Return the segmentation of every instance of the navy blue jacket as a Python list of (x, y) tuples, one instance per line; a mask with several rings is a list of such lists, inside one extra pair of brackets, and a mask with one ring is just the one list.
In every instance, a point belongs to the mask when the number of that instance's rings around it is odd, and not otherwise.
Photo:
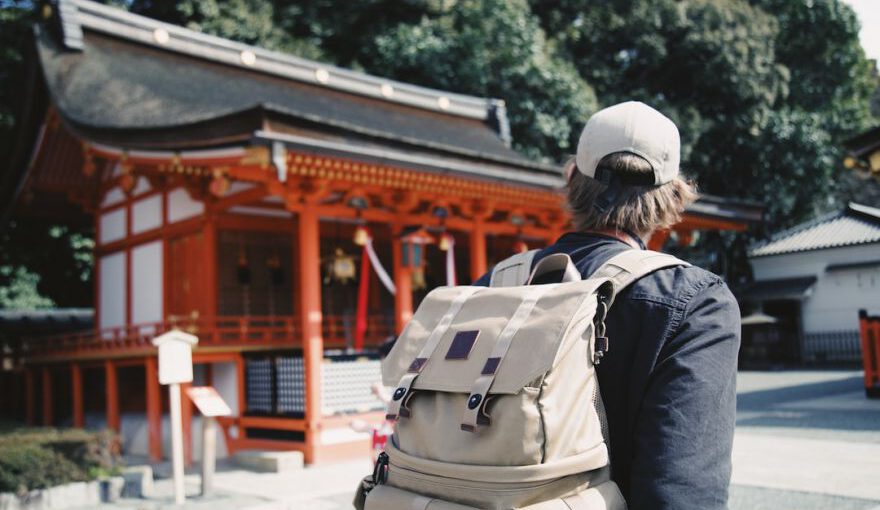
[[(631, 510), (689, 509), (710, 510), (726, 508), (731, 469), (731, 459), (736, 403), (735, 381), (740, 335), (740, 315), (736, 301), (720, 277), (697, 267), (674, 267), (660, 270), (641, 279), (626, 289), (616, 298), (606, 320), (610, 349), (597, 369), (600, 386), (609, 424), (612, 476), (619, 486)], [(631, 247), (616, 239), (595, 234), (569, 233), (539, 253), (535, 260), (553, 253), (567, 253), (585, 278), (612, 256)], [(489, 275), (484, 275), (474, 285), (488, 285)]]

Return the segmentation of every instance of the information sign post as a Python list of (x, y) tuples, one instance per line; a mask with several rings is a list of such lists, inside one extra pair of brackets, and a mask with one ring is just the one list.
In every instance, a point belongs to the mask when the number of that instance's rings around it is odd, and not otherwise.
[(213, 479), (216, 463), (216, 416), (231, 416), (231, 410), (214, 387), (206, 386), (204, 387), (192, 387), (187, 390), (187, 394), (202, 415), (202, 481), (201, 492), (202, 496), (209, 495), (213, 489)]
[(172, 449), (172, 455), (175, 503), (179, 505), (185, 503), (184, 471), (180, 384), (192, 382), (193, 378), (192, 355), (192, 347), (198, 343), (198, 338), (193, 335), (177, 330), (173, 330), (153, 339), (152, 344), (158, 348), (158, 374), (160, 384), (169, 385), (169, 409), (171, 421)]

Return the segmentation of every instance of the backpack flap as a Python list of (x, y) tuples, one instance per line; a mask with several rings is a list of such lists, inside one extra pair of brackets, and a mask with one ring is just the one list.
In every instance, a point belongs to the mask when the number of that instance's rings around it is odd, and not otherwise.
[(596, 307), (595, 293), (602, 280), (585, 280), (572, 283), (493, 288), (479, 287), (442, 287), (434, 290), (426, 297), (383, 363), (383, 384), (395, 388), (389, 411), (389, 419), (407, 415), (406, 403), (418, 390), (474, 394), (475, 383), (482, 378), (482, 386), (476, 386), (482, 402), (490, 394), (516, 394), (533, 381), (538, 380), (553, 367), (561, 352), (569, 328), (588, 329)]

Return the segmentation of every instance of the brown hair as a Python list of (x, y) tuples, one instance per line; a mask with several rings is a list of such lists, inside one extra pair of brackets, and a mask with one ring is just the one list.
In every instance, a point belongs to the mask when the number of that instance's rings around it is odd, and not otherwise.
[[(579, 172), (573, 159), (566, 164), (566, 175), (571, 175), (567, 188), (567, 207), (572, 216), (574, 227), (579, 231), (613, 229), (627, 231), (643, 237), (658, 229), (666, 229), (679, 222), (686, 206), (696, 200), (697, 194), (692, 184), (678, 177), (671, 181), (659, 186), (632, 185), (621, 187), (617, 196), (602, 213), (593, 205), (606, 186), (599, 181)], [(626, 152), (617, 152), (604, 157), (598, 164), (597, 172), (608, 171), (624, 180), (632, 180), (654, 172), (649, 162), (640, 156)]]

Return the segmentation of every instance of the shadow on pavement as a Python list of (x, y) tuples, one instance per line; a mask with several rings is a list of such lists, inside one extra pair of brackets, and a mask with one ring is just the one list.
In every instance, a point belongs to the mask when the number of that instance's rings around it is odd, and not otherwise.
[(772, 427), (786, 427), (828, 429), (856, 431), (876, 431), (880, 422), (880, 402), (875, 405), (864, 397), (863, 381), (861, 377), (856, 376), (848, 378), (835, 380), (797, 384), (776, 388), (753, 391), (737, 394), (737, 426)]

